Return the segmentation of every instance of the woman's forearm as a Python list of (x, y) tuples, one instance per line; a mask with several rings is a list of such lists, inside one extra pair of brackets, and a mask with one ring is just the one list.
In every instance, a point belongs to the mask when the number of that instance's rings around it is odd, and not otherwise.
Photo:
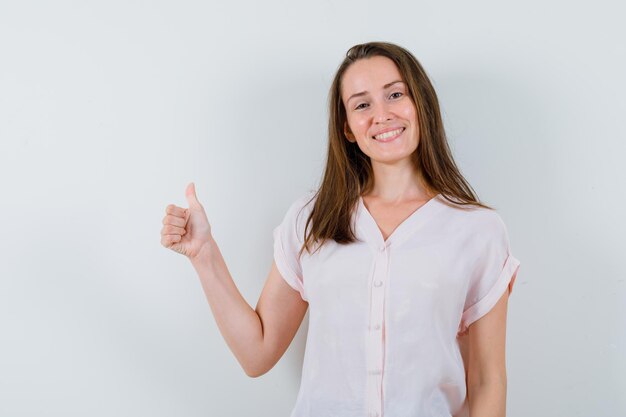
[(496, 383), (491, 383), (468, 388), (469, 406), (469, 413), (470, 417), (505, 417), (506, 411), (506, 393), (507, 389), (506, 384)]
[(205, 294), (219, 329), (227, 344), (248, 376), (258, 376), (258, 369), (262, 362), (263, 336), (262, 324), (260, 318), (256, 312), (245, 300), (234, 283), (223, 257), (215, 241), (211, 238), (207, 247), (191, 260), (193, 266), (198, 274)]

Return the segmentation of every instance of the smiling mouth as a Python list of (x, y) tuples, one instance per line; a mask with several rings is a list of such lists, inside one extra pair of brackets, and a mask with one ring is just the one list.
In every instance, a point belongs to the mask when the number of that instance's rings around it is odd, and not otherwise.
[(378, 141), (381, 142), (388, 142), (392, 140), (393, 140), (399, 136), (404, 132), (405, 128), (404, 127), (398, 129), (380, 134), (372, 137), (373, 139)]

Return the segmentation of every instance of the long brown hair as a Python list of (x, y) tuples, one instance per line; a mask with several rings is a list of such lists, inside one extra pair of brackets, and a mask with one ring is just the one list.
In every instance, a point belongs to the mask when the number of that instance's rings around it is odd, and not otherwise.
[(327, 238), (342, 244), (352, 243), (357, 240), (350, 224), (352, 212), (360, 196), (368, 193), (375, 183), (370, 158), (360, 150), (357, 143), (346, 140), (343, 129), (347, 120), (346, 111), (341, 96), (342, 78), (348, 67), (358, 60), (379, 56), (387, 57), (395, 63), (408, 89), (409, 95), (417, 110), (420, 137), (417, 149), (412, 155), (412, 162), (428, 188), (435, 193), (440, 193), (448, 202), (460, 206), (475, 206), (493, 209), (479, 201), (472, 188), (462, 175), (454, 160), (446, 138), (436, 93), (426, 73), (416, 58), (407, 50), (395, 44), (383, 42), (369, 42), (351, 47), (346, 53), (346, 57), (339, 66), (332, 83), (329, 94), (328, 152), (324, 174), (321, 185), (307, 204), (316, 199), (306, 223), (304, 243), (299, 254), (306, 250), (310, 253), (310, 246), (315, 242), (320, 242), (319, 249)]

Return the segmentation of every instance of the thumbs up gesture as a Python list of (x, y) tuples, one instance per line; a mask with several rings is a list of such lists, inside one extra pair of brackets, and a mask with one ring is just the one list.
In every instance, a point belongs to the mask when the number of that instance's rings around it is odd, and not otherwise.
[(171, 204), (166, 207), (166, 215), (163, 219), (163, 227), (161, 231), (161, 244), (165, 247), (173, 250), (186, 256), (191, 259), (195, 258), (203, 249), (208, 248), (208, 244), (211, 239), (211, 228), (203, 207), (198, 200), (196, 195), (194, 183), (190, 183), (186, 189), (186, 198), (189, 206), (187, 209)]

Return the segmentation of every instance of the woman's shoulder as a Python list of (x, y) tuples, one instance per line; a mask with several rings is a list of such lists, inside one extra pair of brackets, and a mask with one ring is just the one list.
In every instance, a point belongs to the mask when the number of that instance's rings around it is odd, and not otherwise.
[(311, 211), (315, 201), (317, 197), (317, 192), (314, 190), (310, 190), (300, 194), (290, 205), (290, 210), (299, 212), (304, 210)]
[(446, 206), (443, 212), (446, 223), (451, 223), (468, 231), (476, 231), (481, 232), (490, 231), (498, 231), (505, 227), (504, 222), (498, 211), (494, 208), (490, 208), (474, 205), (463, 205), (447, 201), (443, 196), (439, 196), (440, 203)]
[(316, 191), (308, 191), (298, 195), (289, 205), (286, 211), (285, 218), (289, 221), (293, 223), (300, 223), (304, 220), (305, 222), (312, 210), (316, 196)]

